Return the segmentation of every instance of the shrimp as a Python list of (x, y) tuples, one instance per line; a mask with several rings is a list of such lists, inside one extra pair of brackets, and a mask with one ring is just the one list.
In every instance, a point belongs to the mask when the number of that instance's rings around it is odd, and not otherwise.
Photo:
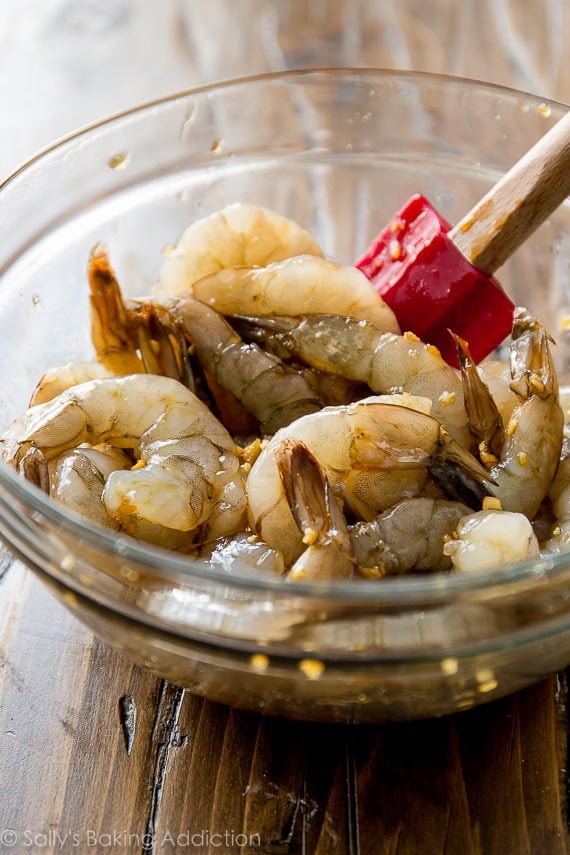
[(163, 324), (174, 324), (180, 326), (195, 348), (198, 359), (220, 387), (232, 393), (259, 422), (263, 431), (269, 434), (302, 416), (320, 410), (321, 402), (310, 384), (299, 372), (283, 363), (279, 358), (266, 353), (255, 344), (245, 344), (224, 319), (209, 307), (190, 297), (161, 300), (160, 304), (153, 304), (155, 311), (165, 310), (171, 318), (163, 318)]
[(323, 256), (320, 248), (309, 233), (294, 222), (264, 207), (249, 204), (235, 203), (190, 225), (181, 237), (174, 251), (166, 259), (155, 290), (156, 294), (173, 296), (191, 293), (193, 283), (205, 276), (237, 265), (264, 266), (273, 262), (300, 255)]
[(461, 381), (456, 371), (443, 360), (436, 348), (424, 344), (413, 334), (407, 333), (402, 336), (380, 332), (373, 324), (335, 315), (317, 315), (304, 316), (300, 319), (288, 317), (270, 318), (254, 317), (248, 319), (250, 323), (266, 330), (267, 335), (278, 337), (282, 346), (313, 367), (365, 383), (376, 393), (405, 392), (432, 399), (432, 416), (440, 421), (458, 442), (467, 447), (470, 443)]
[(339, 501), (333, 494), (323, 469), (304, 443), (294, 439), (285, 439), (275, 448), (275, 459), (282, 486), (290, 509), (302, 535), (302, 541), (306, 546), (291, 568), (287, 577), (289, 581), (328, 579), (346, 579), (352, 577), (356, 561), (351, 544), (347, 525)]
[(96, 444), (105, 442), (117, 447), (132, 449), (139, 462), (130, 470), (114, 470), (107, 478), (102, 495), (106, 511), (119, 528), (129, 533), (141, 525), (156, 525), (179, 531), (192, 531), (214, 518), (214, 536), (233, 533), (242, 527), (245, 499), (238, 457), (231, 437), (203, 403), (177, 381), (170, 378), (137, 374), (130, 376), (96, 380), (70, 388), (53, 400), (30, 409), (7, 429), (0, 443), (0, 457), (15, 467), (30, 446), (39, 449), (48, 461), (85, 442)]
[(503, 421), (497, 406), (488, 388), (482, 380), (470, 352), (468, 343), (457, 335), (451, 332), (455, 342), (460, 366), (469, 430), (481, 459), (484, 464), (488, 462), (496, 463), (501, 455), (505, 440), (505, 431)]
[(72, 386), (96, 379), (103, 379), (115, 376), (114, 373), (98, 362), (70, 362), (58, 368), (51, 369), (42, 376), (31, 397), (29, 405), (30, 407), (50, 401)]
[(365, 397), (369, 393), (366, 384), (350, 380), (338, 374), (331, 374), (303, 364), (295, 360), (289, 350), (281, 344), (278, 338), (273, 336), (267, 336), (265, 330), (243, 318), (236, 316), (231, 316), (231, 326), (245, 342), (257, 344), (268, 353), (272, 354), (287, 364), (292, 365), (302, 374), (324, 405), (331, 405), (348, 404)]
[(259, 269), (243, 267), (228, 269), (196, 281), (192, 288), (193, 296), (225, 315), (258, 316), (282, 316), (299, 317), (309, 314), (326, 312), (368, 321), (379, 330), (386, 332), (401, 332), (395, 315), (375, 290), (364, 274), (356, 268), (344, 266), (330, 260), (304, 255), (271, 264)]
[(234, 395), (259, 422), (264, 432), (271, 433), (298, 417), (320, 409), (321, 401), (307, 380), (295, 369), (286, 365), (277, 357), (267, 354), (254, 344), (246, 344), (224, 319), (210, 307), (190, 297), (124, 301), (118, 284), (104, 252), (98, 248), (92, 256), (90, 267), (104, 272), (94, 277), (98, 283), (96, 292), (92, 283), (92, 301), (99, 320), (100, 339), (107, 344), (98, 350), (101, 357), (110, 352), (116, 342), (120, 343), (115, 351), (123, 354), (140, 349), (145, 371), (182, 380), (186, 375), (186, 341), (190, 341), (199, 362), (218, 386)]
[(435, 419), (421, 412), (370, 398), (351, 405), (326, 408), (317, 413), (305, 416), (279, 431), (262, 451), (253, 466), (246, 482), (250, 523), (255, 532), (270, 546), (282, 552), (287, 565), (292, 565), (303, 549), (302, 535), (291, 511), (278, 469), (278, 449), (284, 440), (295, 439), (303, 442), (322, 466), (334, 493), (340, 496), (357, 517), (371, 521), (381, 512), (402, 499), (420, 496), (430, 473), (449, 494), (450, 498), (457, 498), (479, 507), (486, 489), (487, 473), (473, 457), (453, 440)]
[(534, 517), (548, 491), (557, 469), (563, 440), (564, 417), (558, 399), (558, 384), (549, 346), (549, 336), (539, 322), (524, 309), (516, 309), (512, 336), (511, 361), (512, 388), (519, 400), (506, 427), (506, 439), (500, 461), (489, 470), (494, 493), (500, 500), (504, 510), (523, 513), (530, 519)]
[(538, 543), (529, 520), (523, 514), (496, 510), (485, 510), (465, 516), (460, 520), (456, 530), (456, 536), (448, 541), (444, 547), (444, 553), (451, 558), (454, 570), (467, 573), (492, 569), (527, 559), (538, 557), (539, 553)]
[(410, 571), (446, 571), (451, 565), (451, 560), (444, 553), (444, 544), (455, 529), (460, 519), (470, 513), (470, 509), (462, 503), (428, 498), (414, 498), (405, 500), (388, 509), (371, 522), (361, 522), (349, 527), (349, 533), (360, 575), (369, 578), (379, 578), (388, 574), (398, 574)]

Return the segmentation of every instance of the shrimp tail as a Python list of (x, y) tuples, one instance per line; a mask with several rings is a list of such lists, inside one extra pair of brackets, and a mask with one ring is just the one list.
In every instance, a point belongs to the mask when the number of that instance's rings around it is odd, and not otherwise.
[(306, 579), (327, 578), (347, 579), (353, 575), (356, 562), (356, 558), (349, 534), (347, 523), (339, 503), (333, 494), (323, 469), (304, 443), (295, 439), (285, 439), (276, 450), (277, 467), (286, 498), (297, 525), (301, 531), (306, 548), (291, 568), (288, 575), (289, 582)]
[(178, 328), (170, 329), (168, 318), (160, 316), (158, 310), (153, 304), (140, 301), (125, 301), (115, 274), (105, 251), (98, 245), (91, 253), (88, 268), (90, 291), (91, 323), (91, 336), (98, 358), (109, 368), (123, 374), (144, 372), (179, 380), (190, 388), (186, 355), (187, 346), (182, 333)]
[(448, 499), (463, 503), (476, 510), (480, 509), (484, 498), (494, 495), (489, 485), (493, 483), (486, 469), (478, 462), (474, 456), (464, 449), (441, 427), (439, 440), (435, 451), (430, 455), (427, 467), (429, 473), (434, 482), (442, 489)]
[(450, 330), (449, 331), (455, 342), (460, 366), (466, 411), (468, 429), (484, 463), (495, 464), (500, 457), (504, 444), (506, 435), (501, 415), (487, 385), (483, 382), (471, 355), (468, 342)]
[(170, 377), (178, 380), (195, 392), (193, 377), (189, 376), (190, 368), (187, 356), (187, 344), (181, 330), (175, 327), (171, 329), (169, 316), (161, 317), (159, 311), (153, 304), (141, 303), (138, 313), (131, 315), (135, 318), (138, 346), (146, 373)]
[(342, 512), (336, 499), (333, 495), (326, 477), (318, 461), (303, 442), (293, 439), (284, 439), (276, 451), (276, 460), (281, 481), (289, 504), (299, 528), (303, 534), (305, 543), (309, 545), (317, 541), (328, 542), (338, 537), (338, 533), (346, 526)]
[(556, 342), (536, 318), (529, 313), (527, 309), (520, 307), (515, 310), (510, 357), (511, 376), (512, 380), (509, 388), (523, 400), (527, 400), (533, 395), (545, 399), (552, 395), (558, 395), (558, 382), (549, 344)]
[(118, 373), (139, 373), (143, 371), (142, 363), (136, 354), (138, 344), (136, 330), (132, 324), (130, 314), (123, 300), (119, 285), (106, 253), (98, 244), (91, 252), (88, 265), (88, 277), (90, 289), (91, 337), (98, 359), (109, 369)]

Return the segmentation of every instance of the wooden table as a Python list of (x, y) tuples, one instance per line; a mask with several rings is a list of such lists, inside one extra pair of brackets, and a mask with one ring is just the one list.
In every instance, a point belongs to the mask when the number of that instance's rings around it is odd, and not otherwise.
[[(554, 855), (567, 852), (567, 676), (554, 677), (513, 697), (443, 720), (378, 727), (344, 727), (305, 725), (239, 712), (196, 698), (136, 667), (98, 641), (60, 606), (21, 565), (0, 552), (0, 852), (178, 852), (349, 853), (449, 855)], [(570, 10), (564, 2), (413, 0), (335, 4), (315, 0), (308, 11), (304, 0), (286, 7), (283, 0), (233, 0), (231, 16), (221, 0), (208, 0), (206, 18), (193, 0), (49, 0), (21, 0), (3, 10), (0, 31), (1, 174), (53, 137), (108, 112), (212, 76), (291, 64), (330, 64), (338, 60), (469, 74), (570, 99), (570, 67), (564, 63), (570, 38)], [(209, 52), (199, 48), (210, 24), (234, 23), (248, 20), (247, 50)], [(338, 27), (341, 14), (352, 36), (341, 44), (323, 39), (323, 26)], [(265, 44), (268, 23), (278, 29), (278, 55)], [(135, 733), (124, 725), (136, 705)], [(302, 47), (294, 33), (306, 33)]]

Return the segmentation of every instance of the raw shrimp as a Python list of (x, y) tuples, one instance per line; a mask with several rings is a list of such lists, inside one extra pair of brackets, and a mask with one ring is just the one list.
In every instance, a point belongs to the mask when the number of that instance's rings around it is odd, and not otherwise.
[(246, 484), (251, 526), (266, 543), (282, 552), (287, 565), (292, 565), (303, 549), (302, 536), (290, 508), (278, 470), (277, 455), (281, 443), (287, 439), (297, 439), (305, 443), (324, 469), (333, 491), (338, 494), (359, 518), (371, 521), (382, 511), (404, 499), (420, 495), (428, 479), (428, 470), (449, 493), (451, 498), (470, 495), (464, 501), (479, 506), (486, 488), (469, 480), (483, 482), (488, 475), (476, 460), (452, 439), (435, 419), (421, 412), (369, 398), (348, 406), (332, 407), (304, 417), (278, 432), (263, 450), (253, 466)]
[(353, 575), (356, 562), (349, 536), (347, 524), (339, 501), (333, 494), (323, 469), (304, 443), (294, 439), (284, 439), (275, 448), (275, 459), (279, 475), (289, 508), (302, 535), (302, 541), (305, 547), (290, 569), (287, 577), (289, 581), (328, 579), (347, 579)]
[(70, 387), (92, 380), (109, 378), (115, 376), (114, 373), (98, 362), (70, 362), (58, 368), (51, 369), (42, 376), (35, 389), (30, 400), (30, 407), (50, 401)]
[(259, 269), (243, 267), (228, 269), (196, 281), (192, 288), (193, 296), (225, 315), (260, 316), (282, 315), (296, 317), (317, 313), (332, 313), (347, 317), (367, 320), (379, 330), (387, 332), (400, 332), (395, 315), (375, 290), (364, 274), (354, 267), (340, 265), (330, 260), (304, 255), (278, 262)]
[(0, 442), (0, 457), (15, 466), (30, 446), (39, 448), (49, 460), (84, 442), (95, 444), (106, 442), (114, 446), (132, 449), (139, 461), (133, 469), (114, 471), (108, 476), (103, 492), (103, 501), (108, 514), (123, 529), (129, 532), (140, 524), (157, 525), (180, 531), (192, 531), (215, 515), (215, 535), (230, 534), (241, 528), (245, 501), (238, 458), (231, 437), (203, 403), (177, 381), (168, 378), (138, 374), (124, 377), (96, 380), (73, 387), (51, 401), (32, 408), (8, 428)]
[(320, 248), (309, 233), (296, 223), (264, 207), (249, 204), (235, 203), (190, 225), (181, 237), (174, 251), (166, 259), (154, 293), (173, 296), (191, 293), (192, 284), (200, 278), (237, 265), (261, 266), (295, 256), (306, 255), (323, 256)]
[(473, 572), (492, 569), (527, 559), (538, 557), (539, 553), (538, 543), (529, 520), (523, 514), (496, 510), (485, 510), (465, 516), (460, 520), (456, 530), (456, 536), (445, 544), (444, 551), (451, 559), (455, 570), (461, 572)]
[(349, 379), (364, 382), (376, 393), (405, 392), (432, 399), (432, 416), (442, 423), (456, 440), (466, 447), (470, 445), (461, 381), (457, 372), (442, 359), (437, 349), (423, 343), (413, 334), (396, 335), (389, 333), (381, 333), (371, 323), (333, 315), (309, 315), (300, 319), (283, 317), (275, 318), (248, 318), (250, 323), (266, 329), (268, 336), (279, 336), (282, 345), (306, 363), (323, 371), (339, 374)]
[(349, 527), (349, 533), (360, 575), (370, 579), (411, 571), (446, 571), (451, 565), (451, 561), (444, 553), (444, 543), (455, 529), (460, 519), (471, 512), (463, 503), (427, 498), (414, 498), (405, 500), (388, 509), (371, 522), (361, 522)]
[(271, 433), (298, 417), (319, 410), (322, 403), (305, 378), (295, 369), (286, 365), (277, 357), (267, 354), (256, 345), (244, 343), (223, 317), (206, 305), (190, 297), (124, 301), (117, 281), (102, 250), (98, 250), (92, 257), (89, 267), (104, 271), (94, 279), (99, 282), (96, 292), (92, 283), (92, 302), (98, 321), (99, 339), (107, 344), (99, 352), (100, 357), (118, 342), (117, 349), (121, 354), (134, 353), (139, 346), (146, 371), (182, 380), (188, 374), (185, 370), (186, 340), (190, 342), (202, 367), (208, 372), (219, 387), (232, 393), (259, 421), (264, 432)]
[(504, 510), (524, 513), (530, 520), (534, 517), (548, 491), (557, 469), (562, 445), (564, 421), (558, 398), (558, 384), (549, 345), (549, 336), (539, 322), (524, 309), (516, 309), (512, 334), (511, 361), (512, 388), (520, 401), (513, 411), (506, 428), (507, 437), (499, 463), (490, 470), (494, 493), (500, 500)]
[(307, 381), (299, 372), (283, 363), (279, 358), (266, 353), (255, 344), (245, 344), (225, 320), (212, 309), (191, 297), (162, 300), (160, 304), (152, 304), (158, 312), (161, 308), (169, 313), (170, 320), (163, 318), (164, 324), (173, 323), (181, 327), (194, 346), (200, 363), (209, 372), (220, 387), (229, 391), (258, 419), (264, 432), (269, 434), (305, 414), (315, 412), (321, 408), (321, 402)]
[(231, 316), (231, 326), (245, 342), (258, 344), (266, 353), (271, 353), (287, 364), (296, 368), (306, 380), (324, 406), (347, 404), (363, 398), (369, 394), (369, 390), (366, 384), (347, 379), (338, 374), (331, 374), (303, 364), (294, 358), (289, 350), (279, 342), (276, 337), (266, 335), (264, 330), (242, 318), (235, 316)]

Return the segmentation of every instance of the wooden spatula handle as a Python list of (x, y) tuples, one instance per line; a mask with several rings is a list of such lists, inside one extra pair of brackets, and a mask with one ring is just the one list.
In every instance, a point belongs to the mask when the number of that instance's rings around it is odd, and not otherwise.
[(516, 163), (504, 176), (450, 232), (449, 236), (465, 257), (481, 271), (491, 274), (501, 266), (527, 238), (570, 194), (570, 111)]

